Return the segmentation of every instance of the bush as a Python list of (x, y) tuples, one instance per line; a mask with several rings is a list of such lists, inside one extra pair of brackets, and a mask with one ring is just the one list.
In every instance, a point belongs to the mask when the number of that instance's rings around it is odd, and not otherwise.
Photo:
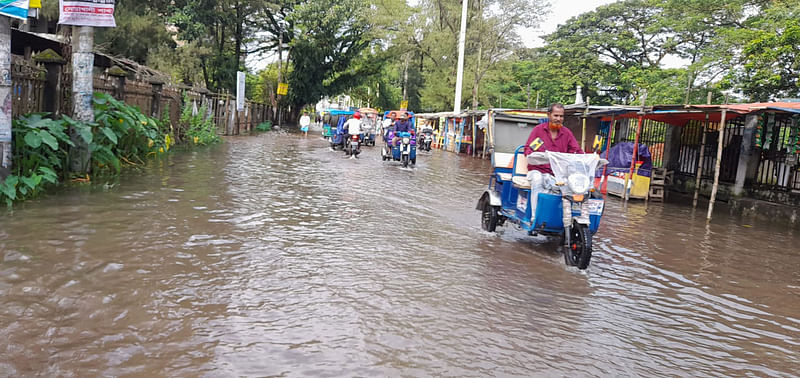
[(33, 197), (46, 188), (68, 178), (68, 159), (69, 149), (76, 146), (68, 135), (69, 127), (73, 128), (80, 139), (91, 152), (91, 158), (83, 171), (91, 170), (95, 176), (107, 174), (116, 175), (120, 173), (123, 163), (133, 165), (135, 160), (141, 162), (147, 156), (167, 153), (174, 143), (168, 131), (169, 127), (141, 113), (138, 108), (126, 104), (104, 93), (94, 93), (94, 108), (95, 122), (87, 123), (64, 116), (60, 120), (46, 119), (47, 113), (30, 114), (14, 120), (12, 126), (14, 138), (13, 167), (11, 174), (0, 185), (0, 200), (10, 206), (14, 201)]
[(271, 129), (271, 121), (267, 120), (268, 121), (263, 122), (256, 127), (256, 130), (259, 131), (270, 131)]
[(184, 98), (184, 106), (181, 113), (180, 123), (187, 129), (186, 134), (190, 142), (196, 145), (207, 145), (221, 142), (221, 138), (217, 134), (215, 125), (212, 118), (207, 116), (207, 108), (203, 105), (197, 113), (193, 115), (193, 110), (192, 101), (187, 97)]

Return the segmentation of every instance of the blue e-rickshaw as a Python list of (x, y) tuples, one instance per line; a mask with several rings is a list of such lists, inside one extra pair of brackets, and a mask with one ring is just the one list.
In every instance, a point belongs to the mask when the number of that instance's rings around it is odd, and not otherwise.
[[(597, 167), (608, 162), (593, 153), (583, 154), (572, 154), (549, 152), (534, 152), (528, 156), (523, 155), (525, 147), (518, 144), (526, 141), (529, 133), (540, 121), (541, 114), (514, 113), (507, 111), (489, 111), (488, 116), (492, 118), (488, 124), (487, 135), (490, 147), (493, 170), (488, 188), (478, 200), (477, 209), (481, 211), (481, 224), (484, 231), (492, 232), (507, 222), (515, 224), (530, 235), (544, 235), (560, 237), (565, 245), (565, 262), (582, 270), (588, 267), (592, 252), (592, 236), (597, 232), (604, 209), (604, 201), (601, 194), (594, 188), (594, 178)], [(546, 176), (536, 199), (532, 201), (532, 190), (528, 175), (528, 164), (535, 165), (549, 164), (553, 172), (553, 176)]]
[(340, 148), (344, 150), (345, 144), (345, 137), (346, 135), (344, 131), (343, 126), (349, 116), (352, 116), (355, 112), (351, 110), (329, 109), (324, 112), (331, 117), (324, 117), (323, 132), (323, 136), (330, 141), (330, 147), (334, 149)]
[[(395, 135), (393, 126), (390, 130), (384, 131), (384, 137), (386, 144), (385, 148), (380, 149), (383, 161), (388, 160), (400, 161), (403, 167), (407, 167), (409, 164), (416, 165), (416, 132), (412, 133), (402, 132)], [(414, 125), (414, 113), (406, 110), (389, 110), (384, 113), (384, 118), (388, 118), (395, 119), (399, 118), (404, 114), (406, 114), (411, 125)], [(391, 141), (395, 136), (401, 139), (393, 145)]]

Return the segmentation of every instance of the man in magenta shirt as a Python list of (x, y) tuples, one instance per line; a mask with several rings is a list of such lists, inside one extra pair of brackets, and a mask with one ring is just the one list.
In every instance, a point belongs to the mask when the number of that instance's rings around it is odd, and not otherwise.
[[(526, 143), (524, 153), (526, 157), (535, 151), (538, 152), (548, 151), (571, 153), (583, 153), (576, 139), (571, 131), (567, 128), (563, 127), (564, 115), (564, 105), (556, 103), (551, 105), (548, 111), (548, 121), (536, 126), (531, 132)], [(529, 172), (534, 170), (552, 175), (552, 171), (549, 165), (528, 165)]]
[[(559, 103), (553, 103), (548, 110), (548, 121), (536, 126), (531, 132), (525, 146), (524, 156), (529, 156), (533, 151), (540, 152), (547, 151), (571, 153), (583, 153), (571, 131), (563, 126), (564, 116), (564, 106)], [(538, 194), (552, 189), (555, 182), (550, 165), (529, 165), (527, 177), (531, 184), (531, 204), (532, 214), (535, 214), (538, 201)]]

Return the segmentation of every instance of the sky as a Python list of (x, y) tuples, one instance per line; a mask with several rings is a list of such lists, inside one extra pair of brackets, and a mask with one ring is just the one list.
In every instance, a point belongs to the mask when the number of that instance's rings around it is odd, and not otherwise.
[(618, 0), (580, 0), (576, 1), (556, 0), (551, 0), (550, 13), (545, 19), (539, 29), (527, 29), (519, 33), (527, 47), (540, 47), (544, 45), (544, 41), (540, 37), (554, 32), (559, 24), (564, 24), (568, 19), (593, 10), (602, 5), (613, 3)]

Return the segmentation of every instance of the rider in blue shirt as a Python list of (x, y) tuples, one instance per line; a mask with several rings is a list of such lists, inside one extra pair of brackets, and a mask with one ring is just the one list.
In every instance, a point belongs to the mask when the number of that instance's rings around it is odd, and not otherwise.
[(402, 132), (407, 132), (412, 134), (414, 133), (414, 129), (411, 123), (408, 119), (408, 113), (403, 112), (400, 116), (400, 119), (395, 122), (394, 131), (394, 136), (392, 145), (396, 145), (397, 141), (402, 139), (397, 135)]

